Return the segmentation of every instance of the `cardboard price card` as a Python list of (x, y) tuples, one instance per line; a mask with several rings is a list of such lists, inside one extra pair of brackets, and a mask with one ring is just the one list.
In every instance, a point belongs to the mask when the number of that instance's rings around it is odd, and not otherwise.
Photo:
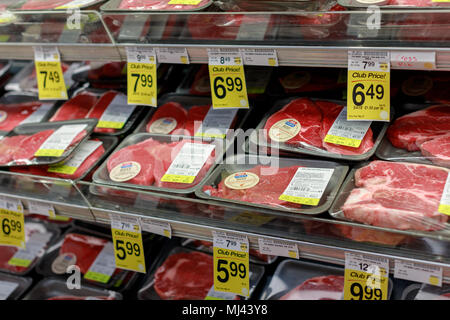
[(388, 300), (388, 277), (389, 263), (386, 258), (377, 257), (366, 255), (349, 253), (345, 252), (345, 273), (344, 296), (344, 300)]
[(21, 248), (25, 248), (25, 226), (23, 208), (22, 204), (20, 202), (13, 199), (10, 200), (4, 197), (0, 198), (0, 244), (6, 246), (13, 246)]
[(146, 272), (145, 260), (142, 239), (141, 228), (138, 218), (127, 218), (115, 215), (111, 215), (111, 225), (116, 266), (118, 268), (144, 273)]
[(214, 231), (213, 251), (214, 259), (214, 291), (233, 293), (247, 297), (249, 296), (249, 248), (248, 239), (243, 236), (221, 232)]
[(347, 120), (359, 120), (390, 121), (390, 52), (348, 51), (348, 75), (347, 98)]
[(210, 81), (213, 105), (213, 109), (224, 109), (228, 108), (243, 109), (248, 109), (249, 107), (244, 71), (241, 54), (238, 50), (214, 49), (208, 49), (209, 61), (209, 67)]
[(38, 85), (39, 100), (64, 100), (68, 99), (67, 90), (61, 65), (59, 52), (57, 47), (34, 47), (35, 59), (35, 66)]
[(127, 88), (128, 104), (136, 104), (157, 107), (157, 75), (156, 54), (153, 48), (126, 47), (127, 55)]

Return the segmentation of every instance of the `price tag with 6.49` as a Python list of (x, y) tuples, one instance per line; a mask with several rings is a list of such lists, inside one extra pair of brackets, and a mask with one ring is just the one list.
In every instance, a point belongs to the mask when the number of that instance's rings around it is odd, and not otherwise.
[(238, 50), (214, 49), (208, 49), (209, 61), (209, 71), (213, 105), (213, 109), (240, 108), (249, 108), (249, 105), (246, 86), (244, 71), (241, 54)]
[(390, 121), (390, 63), (389, 52), (383, 52), (349, 51), (348, 56), (348, 78), (347, 103), (348, 107), (347, 114), (347, 120), (359, 120)]
[(156, 54), (153, 48), (148, 48), (126, 47), (127, 55), (127, 60), (128, 64), (127, 69), (127, 88), (128, 104), (136, 104), (157, 107), (157, 93)]
[(213, 232), (214, 238), (214, 246), (213, 250), (214, 254), (214, 290), (217, 291), (233, 293), (243, 296), (249, 297), (249, 249), (248, 240), (246, 237), (222, 232)]
[(64, 79), (61, 65), (59, 52), (56, 47), (35, 47), (35, 64), (38, 88), (39, 100), (64, 100), (68, 98), (67, 91)]
[(127, 218), (110, 214), (111, 220), (111, 225), (114, 248), (114, 254), (116, 263), (116, 267), (123, 269), (144, 273), (146, 272), (145, 260), (142, 239), (141, 228), (138, 218)]
[(20, 201), (10, 200), (4, 197), (0, 198), (0, 244), (7, 246), (14, 246), (22, 248), (25, 248), (25, 234), (24, 227), (25, 225), (24, 220), (23, 207)]

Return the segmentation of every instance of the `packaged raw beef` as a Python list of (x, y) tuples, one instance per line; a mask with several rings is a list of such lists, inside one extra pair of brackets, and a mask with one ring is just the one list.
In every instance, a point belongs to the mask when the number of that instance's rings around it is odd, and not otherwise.
[(373, 155), (387, 128), (387, 123), (361, 121), (347, 121), (345, 102), (292, 97), (288, 99), (276, 102), (274, 106), (258, 125), (255, 131), (263, 130), (263, 135), (255, 133), (251, 134), (249, 141), (250, 149), (255, 150), (256, 146), (264, 148), (272, 153), (279, 151), (287, 153), (296, 153), (331, 158), (347, 160), (364, 160), (369, 158)]
[(43, 279), (39, 282), (28, 292), (24, 298), (24, 300), (122, 300), (122, 296), (120, 293), (113, 291), (101, 289), (82, 283), (80, 289), (74, 290), (69, 289), (65, 280), (53, 277)]
[(64, 121), (78, 119), (84, 119), (95, 104), (98, 100), (98, 95), (91, 93), (87, 90), (76, 95), (61, 105), (49, 121), (51, 122), (56, 121)]
[[(269, 209), (292, 213), (318, 214), (327, 211), (331, 203), (346, 175), (349, 167), (333, 162), (314, 160), (267, 157), (248, 155), (236, 155), (238, 156), (227, 157), (224, 164), (219, 165), (215, 171), (205, 180), (196, 191), (197, 196), (204, 199)], [(305, 189), (315, 189), (313, 193), (297, 191)]]
[[(203, 300), (208, 296), (212, 296), (210, 291), (214, 291), (213, 286), (213, 256), (206, 253), (181, 247), (174, 247), (170, 249), (162, 251), (163, 255), (159, 258), (157, 264), (147, 278), (143, 287), (138, 290), (138, 299), (143, 300)], [(264, 273), (264, 266), (249, 264), (250, 297), (256, 288)], [(226, 294), (223, 298), (226, 300), (237, 300), (241, 298), (232, 294)]]
[(188, 138), (180, 136), (165, 136), (141, 133), (128, 136), (115, 150), (94, 174), (93, 178), (95, 182), (104, 184), (131, 187), (148, 190), (155, 190), (187, 194), (193, 192), (195, 187), (211, 172), (217, 159), (221, 159), (224, 152), (223, 145), (219, 140)]
[(114, 12), (129, 11), (147, 11), (168, 12), (173, 11), (180, 12), (199, 11), (205, 9), (212, 4), (212, 0), (204, 0), (192, 2), (192, 4), (187, 4), (182, 1), (178, 1), (178, 3), (174, 4), (169, 0), (109, 0), (109, 2), (102, 6), (100, 10), (107, 12), (116, 11)]
[(86, 119), (82, 120), (77, 120), (36, 124), (24, 124), (17, 127), (0, 140), (0, 166), (20, 166), (47, 165), (59, 163), (69, 157), (77, 148), (90, 134), (93, 130), (97, 121), (93, 119)]
[(16, 103), (0, 104), (0, 131), (11, 131), (16, 127), (21, 124), (30, 123), (35, 123), (40, 122), (46, 118), (53, 108), (54, 103), (44, 103), (36, 100), (28, 102), (20, 103)]
[(21, 277), (3, 273), (0, 273), (0, 300), (19, 300), (22, 296), (30, 287), (33, 281), (33, 279), (29, 277)]
[(434, 164), (447, 167), (450, 167), (450, 105), (434, 105), (418, 111), (407, 114), (396, 119), (392, 125), (388, 128), (386, 136), (376, 153), (378, 157), (385, 160), (404, 161), (417, 162), (427, 164)]
[(67, 9), (73, 8), (88, 9), (92, 9), (94, 8), (106, 0), (89, 0), (85, 1), (73, 0), (25, 0), (23, 5), (18, 10), (44, 10)]
[(210, 97), (201, 97), (178, 94), (166, 94), (159, 101), (160, 106), (156, 109), (151, 109), (148, 114), (134, 132), (144, 132), (160, 134), (195, 136), (204, 136), (214, 138), (226, 138), (227, 134), (234, 133), (228, 129), (234, 129), (241, 128), (249, 116), (250, 109), (232, 110), (213, 110)]
[(376, 160), (361, 166), (359, 169), (353, 169), (347, 178), (330, 210), (330, 214), (337, 218), (355, 221), (379, 227), (403, 230), (436, 231), (445, 228), (448, 216), (438, 211), (449, 169), (429, 165), (401, 162), (391, 162)]
[(47, 223), (35, 219), (25, 218), (25, 230), (26, 248), (22, 249), (10, 246), (0, 246), (0, 269), (2, 272), (11, 273), (19, 275), (24, 275), (30, 272), (41, 259), (45, 251), (49, 246), (59, 235), (59, 230), (55, 227)]
[(82, 275), (83, 282), (93, 286), (108, 288), (114, 288), (119, 291), (129, 287), (136, 280), (137, 274), (134, 272), (116, 268), (115, 263), (114, 249), (110, 235), (101, 233), (79, 230), (75, 228), (71, 228), (59, 239), (57, 243), (50, 248), (36, 267), (36, 271), (40, 274), (46, 277), (58, 277), (65, 279), (71, 275), (65, 272), (69, 266), (74, 265), (79, 268)]

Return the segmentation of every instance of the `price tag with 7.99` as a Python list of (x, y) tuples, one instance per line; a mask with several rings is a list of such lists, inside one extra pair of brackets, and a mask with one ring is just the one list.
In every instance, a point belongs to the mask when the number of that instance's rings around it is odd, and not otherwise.
[(213, 250), (214, 256), (214, 290), (217, 291), (226, 292), (248, 297), (249, 295), (249, 247), (247, 238), (243, 236), (221, 232), (213, 232), (214, 236), (214, 246)]
[(249, 108), (249, 105), (246, 86), (244, 71), (241, 54), (238, 50), (218, 49), (208, 49), (209, 61), (209, 70), (213, 107), (214, 109), (241, 108)]
[(25, 241), (24, 220), (23, 207), (20, 201), (10, 201), (6, 198), (2, 197), (0, 200), (0, 244), (7, 246), (14, 246), (22, 248), (25, 248)]
[(67, 99), (67, 91), (64, 79), (61, 65), (59, 52), (56, 47), (35, 47), (35, 64), (38, 88), (39, 98), (40, 100)]
[(111, 225), (115, 259), (117, 268), (119, 268), (144, 273), (146, 272), (145, 260), (141, 232), (141, 228), (138, 218), (124, 217), (114, 215), (110, 215), (111, 219)]

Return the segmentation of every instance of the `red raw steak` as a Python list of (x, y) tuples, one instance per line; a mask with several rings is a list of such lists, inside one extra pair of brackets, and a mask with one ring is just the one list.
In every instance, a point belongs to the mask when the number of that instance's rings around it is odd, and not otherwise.
[(332, 275), (322, 276), (311, 278), (307, 280), (280, 298), (280, 300), (340, 300), (343, 293), (344, 287), (344, 276)]
[(450, 167), (450, 134), (448, 134), (428, 141), (420, 145), (420, 149), (423, 155), (437, 165), (448, 167)]
[[(113, 91), (109, 91), (105, 93), (104, 93), (87, 114), (85, 118), (93, 118), (100, 119), (110, 104), (119, 92)], [(111, 133), (116, 132), (116, 129), (110, 128), (100, 128), (96, 127), (94, 131), (94, 132), (107, 133)]]
[(151, 119), (146, 126), (146, 131), (152, 133), (162, 133), (158, 131), (152, 132), (150, 129), (151, 125), (156, 121), (163, 118), (173, 118), (169, 119), (164, 120), (168, 125), (173, 124), (173, 119), (176, 121), (176, 125), (173, 130), (168, 132), (165, 130), (162, 132), (166, 134), (174, 134), (175, 131), (178, 134), (184, 134), (184, 130), (185, 123), (187, 119), (187, 112), (182, 106), (182, 105), (176, 102), (168, 102), (157, 109), (153, 115)]
[(97, 96), (87, 92), (84, 92), (76, 96), (64, 103), (52, 117), (49, 121), (51, 122), (58, 121), (64, 121), (78, 119), (84, 119), (87, 115), (91, 109), (97, 102)]
[(0, 131), (11, 131), (17, 126), (24, 120), (30, 116), (34, 111), (38, 110), (41, 105), (41, 102), (32, 102), (16, 104), (10, 104), (0, 105)]
[(189, 253), (179, 253), (173, 254), (167, 258), (163, 264), (157, 269), (154, 278), (154, 288), (161, 299), (168, 300), (204, 300), (213, 284), (213, 256), (199, 252), (191, 252)]
[(299, 122), (301, 127), (299, 133), (283, 143), (290, 144), (288, 145), (300, 146), (304, 144), (320, 148), (322, 147), (322, 141), (320, 135), (322, 119), (322, 114), (320, 110), (311, 100), (305, 98), (301, 98), (292, 101), (280, 110), (269, 117), (264, 128), (267, 133), (267, 138), (270, 142), (269, 131), (273, 125), (283, 120), (294, 119)]
[(203, 96), (208, 95), (208, 97), (211, 93), (211, 89), (208, 66), (204, 65), (202, 65), (196, 74), (193, 82), (190, 89), (189, 88), (189, 93), (195, 95), (199, 95)]
[(387, 132), (388, 137), (393, 146), (411, 151), (418, 151), (421, 144), (425, 142), (449, 133), (450, 131), (450, 105), (436, 105), (425, 109), (405, 115), (395, 120), (395, 121), (389, 128)]
[[(369, 128), (360, 145), (358, 148), (356, 148), (324, 142), (323, 143), (323, 147), (329, 152), (346, 155), (358, 155), (363, 154), (370, 151), (374, 147), (373, 138), (373, 133), (371, 128)], [(341, 105), (326, 101), (315, 101), (316, 105), (321, 109), (323, 116), (321, 132), (321, 136), (322, 142), (326, 136), (328, 132), (344, 107)]]
[(15, 153), (20, 151), (21, 146), (23, 142), (28, 136), (18, 135), (19, 136), (5, 137), (0, 140), (0, 164), (6, 164), (13, 160), (14, 155)]
[(88, 75), (88, 79), (91, 80), (95, 81), (102, 80), (111, 80), (111, 79), (124, 77), (127, 75), (124, 71), (125, 65), (126, 67), (126, 62), (110, 62), (112, 63), (107, 63), (97, 68), (89, 70)]
[(200, 122), (204, 122), (203, 121), (211, 107), (210, 105), (205, 105), (203, 106), (193, 106), (189, 109), (188, 114), (187, 121), (185, 127), (185, 128), (188, 132), (188, 135), (193, 136), (194, 136), (200, 126)]
[(412, 229), (414, 230), (429, 231), (442, 229), (448, 217), (438, 212), (440, 201), (449, 170), (443, 168), (425, 165), (409, 163), (378, 161), (373, 161), (368, 165), (357, 170), (355, 174), (355, 184), (357, 188), (353, 189), (342, 208), (345, 216), (349, 219), (376, 226), (404, 230)]

